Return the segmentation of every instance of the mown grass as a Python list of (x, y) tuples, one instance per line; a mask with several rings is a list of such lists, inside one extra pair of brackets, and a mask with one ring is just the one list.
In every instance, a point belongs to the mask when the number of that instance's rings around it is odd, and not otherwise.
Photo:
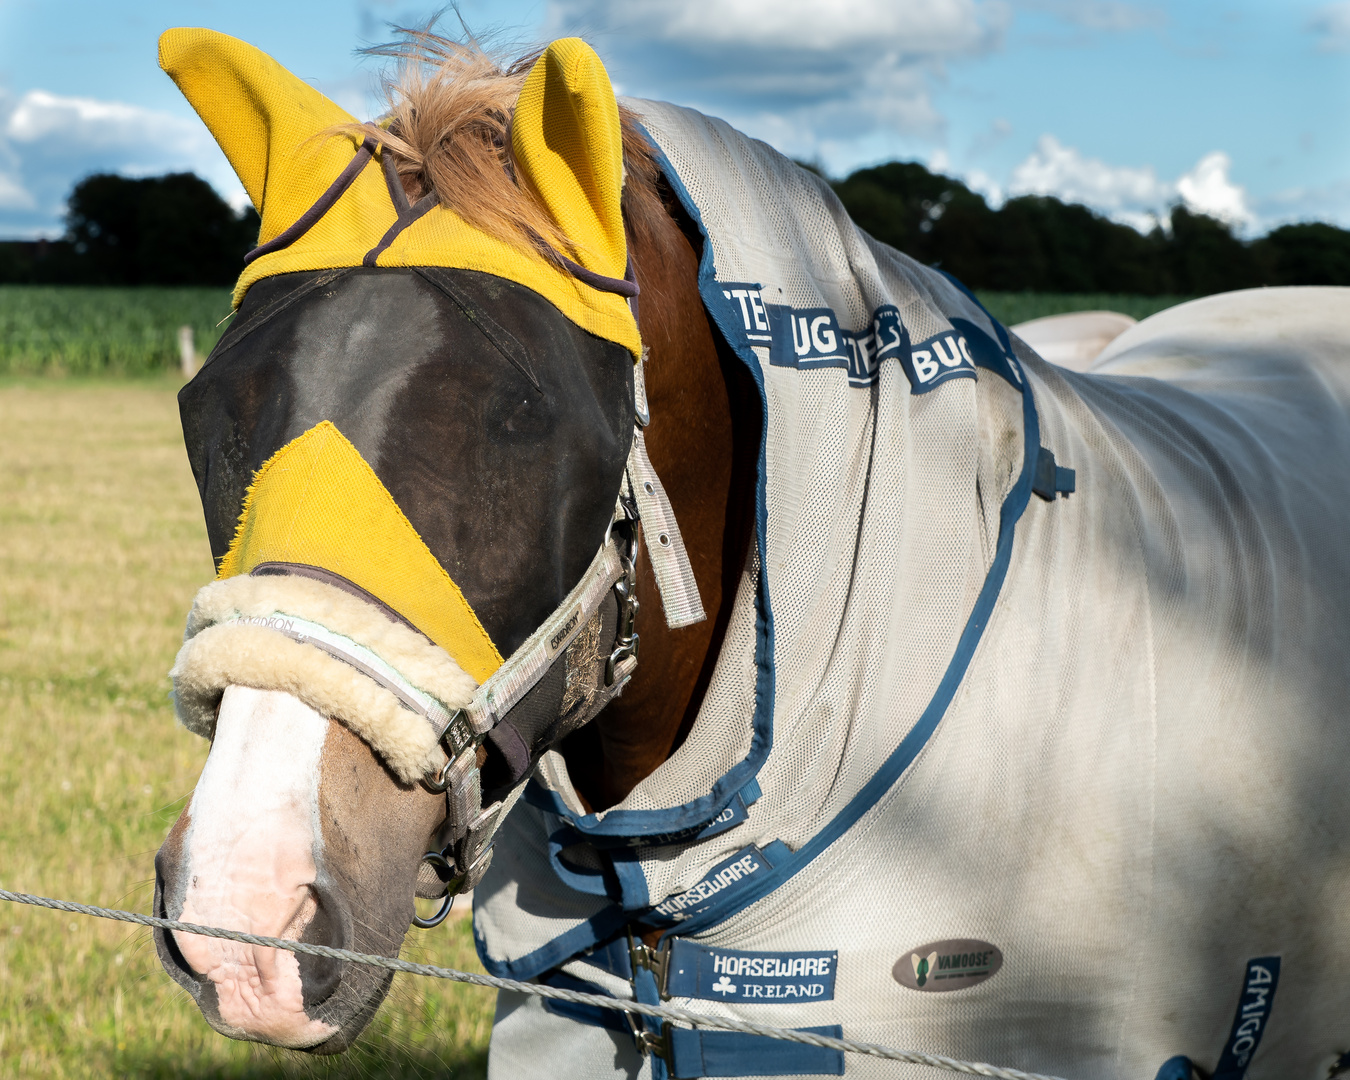
[[(196, 492), (181, 444), (174, 397), (178, 381), (164, 377), (131, 381), (0, 377), (0, 886), (146, 912), (151, 906), (154, 852), (191, 791), (208, 747), (176, 726), (170, 709), (166, 676), (192, 595), (213, 573)], [(223, 1039), (207, 1027), (190, 1000), (162, 972), (145, 929), (0, 903), (0, 1077), (482, 1077), (493, 1002), (487, 991), (398, 974), (390, 999), (356, 1049), (341, 1058), (321, 1059)], [(403, 953), (435, 964), (479, 970), (466, 921), (413, 935)]]
[(0, 373), (149, 375), (179, 369), (178, 327), (192, 325), (196, 351), (206, 356), (224, 330), (216, 325), (231, 312), (229, 289), (211, 288), (36, 286), (0, 285)]
[(1193, 298), (1175, 295), (1145, 296), (1118, 294), (1063, 294), (978, 291), (977, 296), (991, 314), (1002, 323), (1009, 326), (1043, 317), (1077, 311), (1104, 310), (1120, 312), (1141, 321), (1149, 316)]

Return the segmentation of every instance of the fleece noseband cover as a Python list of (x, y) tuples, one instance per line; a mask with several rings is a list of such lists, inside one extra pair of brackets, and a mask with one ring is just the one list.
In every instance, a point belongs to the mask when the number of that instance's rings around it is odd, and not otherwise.
[(217, 710), (225, 688), (234, 685), (289, 692), (324, 716), (338, 719), (372, 747), (403, 782), (413, 783), (443, 761), (434, 724), (468, 703), (478, 683), (441, 648), (375, 604), (333, 584), (292, 573), (265, 573), (235, 576), (209, 584), (199, 592), (188, 620), (186, 638), (171, 672), (178, 717), (190, 731), (207, 738), (213, 737)]

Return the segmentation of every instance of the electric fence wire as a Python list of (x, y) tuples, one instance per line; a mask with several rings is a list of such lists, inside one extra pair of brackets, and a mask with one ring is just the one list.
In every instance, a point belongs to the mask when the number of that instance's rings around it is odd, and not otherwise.
[(951, 1072), (1003, 1080), (1057, 1080), (1061, 1078), (878, 1045), (689, 1011), (675, 1006), (659, 1006), (435, 966), (315, 944), (181, 922), (133, 912), (82, 904), (0, 889), (0, 900), (60, 911), (249, 944), (464, 983), (688, 1024), (697, 1027), (720, 1029), (918, 1065)]

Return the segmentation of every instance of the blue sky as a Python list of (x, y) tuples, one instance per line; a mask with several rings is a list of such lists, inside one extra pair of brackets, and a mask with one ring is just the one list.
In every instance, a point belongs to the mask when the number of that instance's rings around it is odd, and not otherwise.
[[(720, 116), (796, 157), (818, 161), (834, 174), (898, 156), (959, 176), (995, 201), (1020, 192), (1055, 193), (1144, 227), (1178, 201), (1226, 218), (1249, 235), (1289, 220), (1327, 220), (1350, 228), (1350, 0), (690, 0), (460, 0), (469, 25), (523, 45), (577, 32), (596, 45), (621, 93), (677, 101)], [(65, 0), (0, 0), (0, 236), (57, 236), (70, 186), (89, 171), (118, 170), (140, 175), (194, 168), (237, 204), (244, 196), (223, 158), (154, 59), (157, 34), (171, 25), (205, 25), (252, 41), (359, 116), (377, 112), (379, 63), (358, 57), (357, 48), (386, 38), (390, 22), (421, 22), (440, 7), (411, 0)]]

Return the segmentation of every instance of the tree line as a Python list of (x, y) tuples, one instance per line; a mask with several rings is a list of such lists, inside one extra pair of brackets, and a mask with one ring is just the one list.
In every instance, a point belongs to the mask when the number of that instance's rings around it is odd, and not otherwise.
[(1257, 239), (1244, 242), (1225, 222), (1178, 206), (1172, 208), (1167, 229), (1160, 223), (1147, 233), (1050, 196), (1025, 196), (1009, 199), (996, 210), (957, 179), (933, 173), (918, 163), (893, 162), (857, 171), (831, 183), (855, 222), (876, 238), (927, 264), (940, 266), (972, 288), (1008, 291), (1202, 295), (1262, 285), (1350, 285), (1350, 231), (1321, 223), (1286, 224)]
[(239, 275), (245, 254), (256, 246), (260, 220), (251, 206), (240, 215), (204, 180), (192, 173), (176, 173), (156, 177), (130, 178), (112, 174), (94, 174), (77, 183), (68, 198), (64, 237), (57, 241), (0, 241), (0, 282), (32, 284), (153, 285), (231, 285)]
[[(1044, 195), (1011, 198), (996, 209), (960, 181), (911, 162), (893, 162), (857, 171), (831, 183), (854, 220), (869, 233), (926, 264), (940, 266), (973, 288), (1005, 291), (1199, 295), (1261, 285), (1350, 285), (1350, 231), (1321, 223), (1286, 224), (1250, 242), (1237, 237), (1225, 222), (1175, 206), (1168, 222), (1145, 234), (1081, 206)], [(62, 240), (0, 242), (0, 283), (144, 285), (231, 285), (238, 276), (244, 255), (256, 245), (260, 219), (252, 207), (237, 215), (207, 182), (189, 172), (144, 179), (97, 173), (77, 183), (68, 199), (65, 236)]]

